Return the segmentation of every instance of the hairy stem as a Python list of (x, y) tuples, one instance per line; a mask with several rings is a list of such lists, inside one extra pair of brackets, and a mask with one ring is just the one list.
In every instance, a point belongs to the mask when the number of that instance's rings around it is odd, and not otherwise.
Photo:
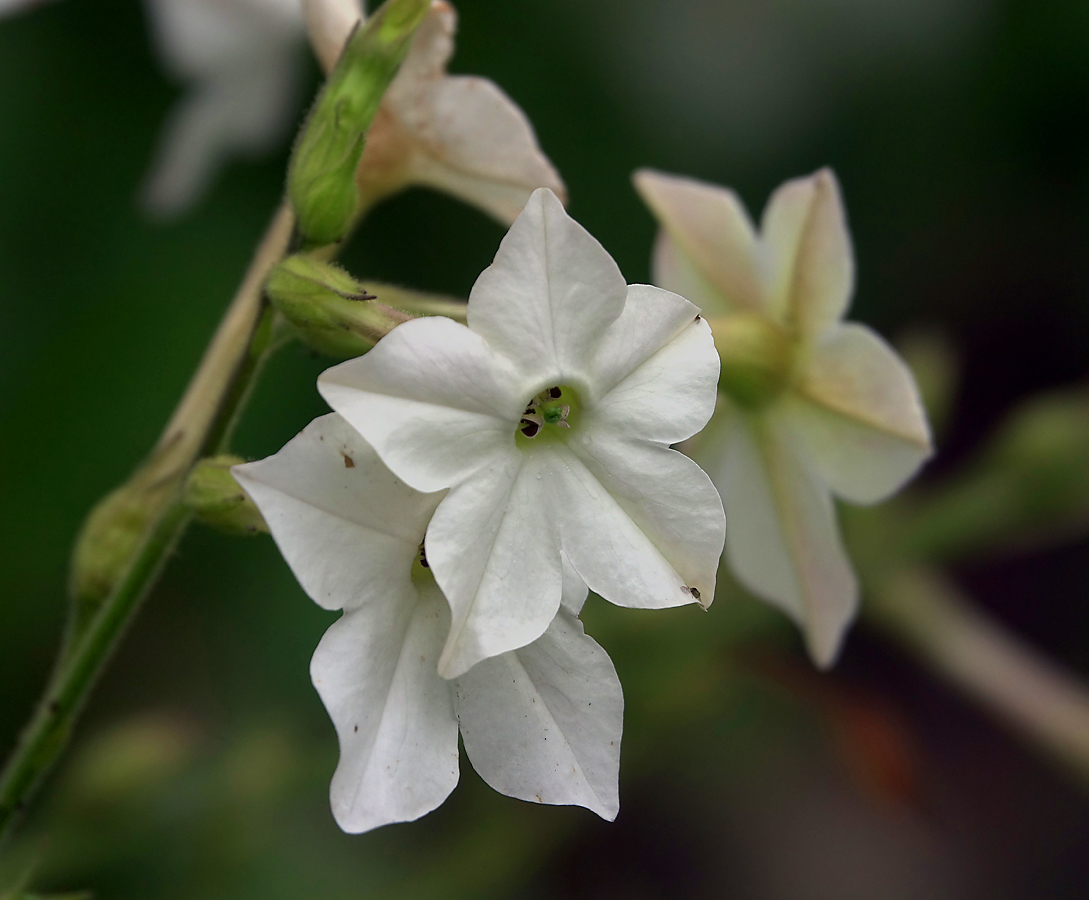
[(286, 253), (293, 228), (293, 216), (286, 203), (275, 215), (234, 298), (220, 324), (180, 402), (149, 458), (129, 481), (146, 494), (149, 506), (147, 524), (135, 551), (107, 597), (91, 613), (82, 627), (69, 633), (48, 686), (0, 775), (0, 843), (7, 835), (31, 796), (63, 751), (82, 706), (117, 643), (157, 577), (190, 518), (180, 496), (188, 469), (205, 453), (221, 449), (272, 342), (272, 313), (263, 301), (263, 285), (269, 271)]

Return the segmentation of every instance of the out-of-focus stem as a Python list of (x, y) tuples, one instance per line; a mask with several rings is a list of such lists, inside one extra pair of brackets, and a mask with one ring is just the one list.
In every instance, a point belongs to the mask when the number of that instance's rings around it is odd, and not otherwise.
[(272, 312), (263, 302), (263, 283), (273, 265), (286, 253), (293, 226), (291, 211), (285, 204), (275, 215), (238, 290), (187, 389), (150, 457), (129, 482), (147, 491), (147, 523), (136, 550), (110, 592), (80, 629), (70, 632), (48, 686), (0, 776), (0, 843), (10, 830), (31, 795), (58, 758), (66, 744), (80, 710), (115, 646), (156, 578), (190, 517), (180, 495), (187, 471), (204, 453), (221, 449), (272, 340)]
[(1089, 688), (1072, 674), (1064, 671), (972, 605), (949, 581), (934, 571), (920, 568), (903, 571), (872, 586), (864, 615), (969, 696), (1043, 750), (1060, 759), (1089, 787)]

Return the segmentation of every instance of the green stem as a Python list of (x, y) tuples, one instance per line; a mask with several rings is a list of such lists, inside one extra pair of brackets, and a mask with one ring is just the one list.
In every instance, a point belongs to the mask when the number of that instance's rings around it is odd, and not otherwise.
[(906, 647), (965, 694), (1052, 756), (1058, 758), (1089, 787), (1089, 688), (1074, 675), (1064, 671), (972, 605), (949, 581), (930, 569), (906, 570), (873, 586), (863, 612), (869, 620)]
[(263, 300), (263, 285), (269, 270), (285, 255), (294, 225), (290, 209), (284, 204), (277, 213), (163, 435), (146, 462), (129, 481), (139, 490), (148, 489), (148, 517), (142, 538), (111, 591), (63, 647), (50, 682), (0, 776), (0, 844), (5, 839), (31, 796), (60, 756), (89, 693), (144, 597), (150, 590), (190, 518), (181, 499), (185, 476), (203, 454), (221, 449), (273, 343), (273, 314)]

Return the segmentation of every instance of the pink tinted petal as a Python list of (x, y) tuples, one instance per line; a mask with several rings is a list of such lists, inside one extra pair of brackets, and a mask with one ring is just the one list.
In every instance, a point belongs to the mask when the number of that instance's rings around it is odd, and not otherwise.
[(838, 184), (831, 170), (824, 168), (812, 176), (787, 182), (773, 194), (763, 215), (762, 238), (769, 252), (772, 283), (769, 295), (770, 312), (778, 320), (792, 326), (803, 338), (814, 339), (843, 316), (848, 306), (853, 289), (854, 271), (853, 252)]

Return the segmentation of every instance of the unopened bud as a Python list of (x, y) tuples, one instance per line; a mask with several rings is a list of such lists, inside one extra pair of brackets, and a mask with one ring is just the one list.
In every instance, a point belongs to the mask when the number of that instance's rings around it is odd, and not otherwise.
[(344, 238), (351, 227), (359, 200), (355, 176), (368, 130), (384, 94), (407, 53), (414, 33), (430, 6), (430, 0), (389, 0), (356, 29), (319, 95), (295, 146), (288, 174), (288, 194), (296, 214), (298, 231), (310, 246), (330, 245)]
[(185, 487), (185, 502), (200, 521), (223, 532), (238, 535), (245, 535), (268, 531), (267, 525), (256, 506), (234, 478), (229, 467), (245, 462), (241, 458), (227, 455), (223, 455), (199, 461), (189, 474)]
[(776, 397), (786, 386), (790, 379), (793, 357), (793, 346), (790, 337), (766, 317), (756, 313), (742, 312), (709, 320), (721, 363), (720, 388), (741, 406), (752, 409), (762, 407)]
[(154, 479), (148, 470), (141, 469), (132, 479), (103, 498), (90, 512), (83, 524), (74, 544), (69, 581), (69, 591), (72, 604), (71, 619), (69, 625), (70, 636), (77, 636), (112, 591), (134, 557), (152, 520), (160, 511), (174, 484), (164, 479)]
[(375, 295), (367, 293), (361, 284), (337, 266), (305, 255), (297, 255), (288, 258), (274, 268), (266, 284), (266, 292), (274, 306), (294, 325), (308, 345), (321, 352), (339, 358), (349, 358), (362, 355), (396, 326), (413, 317), (379, 302)]

